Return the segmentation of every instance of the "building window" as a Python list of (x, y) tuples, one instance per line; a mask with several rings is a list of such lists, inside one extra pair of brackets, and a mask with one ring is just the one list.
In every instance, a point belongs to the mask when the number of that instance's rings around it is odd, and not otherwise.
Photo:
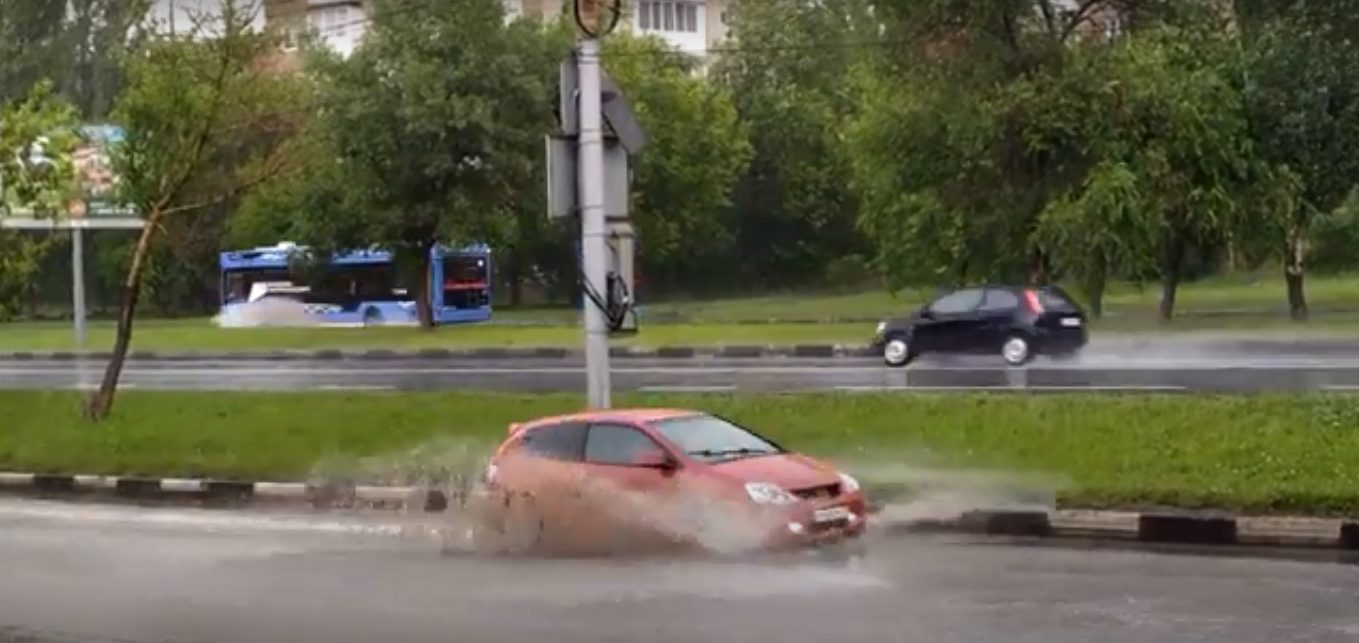
[(358, 8), (347, 5), (339, 5), (315, 8), (308, 12), (309, 25), (314, 33), (326, 40), (345, 39), (358, 35), (364, 20), (363, 12)]
[(644, 31), (657, 31), (681, 33), (699, 33), (698, 4), (693, 2), (666, 0), (641, 0), (638, 4), (638, 27)]

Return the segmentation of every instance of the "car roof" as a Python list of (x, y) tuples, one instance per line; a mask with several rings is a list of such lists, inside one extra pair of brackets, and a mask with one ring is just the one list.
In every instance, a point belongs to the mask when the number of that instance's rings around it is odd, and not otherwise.
[(700, 411), (672, 408), (634, 408), (632, 409), (616, 409), (583, 411), (578, 413), (543, 417), (521, 423), (520, 427), (525, 429), (564, 422), (614, 422), (630, 424), (643, 424), (670, 419), (704, 414)]

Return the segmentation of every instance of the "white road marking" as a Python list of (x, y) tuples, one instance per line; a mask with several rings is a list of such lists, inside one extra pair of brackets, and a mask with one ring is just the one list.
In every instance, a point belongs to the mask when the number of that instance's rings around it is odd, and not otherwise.
[(735, 391), (738, 387), (729, 385), (717, 386), (696, 386), (673, 385), (669, 386), (647, 386), (636, 389), (638, 392), (661, 393), (709, 393), (728, 392)]

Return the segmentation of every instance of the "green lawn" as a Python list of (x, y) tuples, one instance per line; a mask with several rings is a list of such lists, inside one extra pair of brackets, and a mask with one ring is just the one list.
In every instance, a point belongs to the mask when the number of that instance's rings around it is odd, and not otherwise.
[[(798, 320), (836, 318), (859, 319), (898, 315), (916, 308), (932, 297), (934, 291), (921, 289), (903, 292), (896, 296), (881, 292), (821, 294), (798, 293), (751, 298), (645, 304), (649, 315), (665, 317), (683, 317), (688, 320), (714, 323), (756, 319)], [(1283, 277), (1270, 275), (1257, 278), (1238, 275), (1200, 281), (1182, 286), (1177, 298), (1179, 312), (1190, 316), (1201, 313), (1237, 309), (1283, 314), (1287, 311)], [(1319, 309), (1337, 306), (1359, 308), (1359, 276), (1314, 277), (1306, 282), (1310, 304)], [(1159, 288), (1153, 284), (1143, 288), (1119, 284), (1111, 287), (1106, 297), (1106, 308), (1112, 316), (1153, 316), (1159, 301)], [(576, 319), (574, 311), (549, 311), (537, 310), (510, 314), (542, 319)]]
[[(218, 329), (206, 320), (140, 320), (134, 332), (133, 350), (155, 351), (202, 351), (235, 352), (292, 349), (375, 349), (408, 350), (435, 348), (581, 346), (582, 330), (571, 327), (528, 327), (489, 325), (447, 327), (425, 332), (412, 328), (302, 328)], [(616, 346), (856, 344), (868, 343), (874, 330), (871, 323), (843, 323), (835, 324), (663, 324), (644, 326), (638, 336), (613, 340)], [(1130, 323), (1126, 320), (1108, 320), (1093, 325), (1094, 333), (1183, 332), (1209, 332), (1263, 334), (1304, 332), (1313, 336), (1359, 334), (1359, 314), (1335, 314), (1301, 326), (1278, 318), (1240, 317), (1184, 319), (1168, 325), (1153, 323)], [(70, 324), (42, 323), (0, 325), (0, 351), (67, 351), (75, 349)], [(113, 343), (113, 326), (109, 323), (94, 323), (89, 327), (88, 350), (109, 350)]]
[[(1103, 395), (1029, 396), (999, 395), (707, 396), (621, 395), (615, 404), (701, 408), (750, 424), (791, 448), (836, 459), (867, 482), (888, 484), (921, 469), (1005, 472), (1068, 481), (1060, 496), (1065, 503), (1087, 507), (1208, 507), (1256, 512), (1356, 515), (1359, 511), (1359, 398), (1350, 396), (1109, 396)], [(435, 472), (476, 467), (511, 422), (579, 409), (578, 395), (507, 395), (456, 393), (291, 393), (123, 392), (111, 420), (94, 427), (79, 419), (77, 395), (68, 392), (0, 391), (7, 418), (0, 436), (0, 470), (281, 479), (298, 479), (321, 472), (384, 482), (408, 483)]]
[[(881, 293), (849, 295), (811, 295), (662, 304), (646, 307), (639, 336), (614, 340), (616, 344), (644, 346), (742, 344), (786, 345), (797, 344), (862, 344), (869, 340), (873, 330), (871, 322), (738, 324), (742, 320), (884, 317), (905, 313), (926, 298), (920, 293), (899, 300)], [(559, 326), (530, 326), (511, 323), (449, 327), (426, 333), (412, 328), (338, 329), (284, 328), (252, 329), (218, 329), (208, 319), (138, 321), (133, 349), (160, 351), (235, 351), (292, 349), (387, 349), (458, 348), (490, 346), (578, 346), (582, 341), (575, 310), (533, 309), (496, 312), (496, 319), (503, 322), (531, 320), (559, 322)], [(1282, 311), (1282, 285), (1275, 280), (1253, 285), (1240, 277), (1187, 285), (1179, 297), (1182, 316), (1166, 324), (1155, 319), (1156, 292), (1121, 287), (1110, 296), (1109, 315), (1093, 325), (1095, 333), (1189, 332), (1198, 331), (1340, 335), (1359, 334), (1359, 311), (1327, 312), (1326, 307), (1359, 307), (1359, 279), (1315, 279), (1310, 282), (1310, 297), (1318, 312), (1306, 325), (1291, 322)], [(0, 324), (0, 351), (61, 351), (75, 348), (70, 323)], [(107, 321), (90, 324), (89, 349), (106, 351), (112, 344), (112, 327)], [(1224, 309), (1243, 310), (1248, 314), (1200, 314)], [(686, 323), (675, 323), (683, 314)]]

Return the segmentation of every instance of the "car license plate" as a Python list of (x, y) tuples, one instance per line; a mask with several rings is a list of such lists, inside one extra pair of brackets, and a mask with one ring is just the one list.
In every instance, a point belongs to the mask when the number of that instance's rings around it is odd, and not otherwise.
[(814, 512), (813, 517), (814, 521), (820, 523), (847, 519), (850, 514), (849, 509), (845, 507), (835, 507), (831, 508), (823, 509)]
[(1079, 327), (1083, 324), (1081, 318), (1071, 317), (1061, 319), (1061, 325), (1065, 327)]

